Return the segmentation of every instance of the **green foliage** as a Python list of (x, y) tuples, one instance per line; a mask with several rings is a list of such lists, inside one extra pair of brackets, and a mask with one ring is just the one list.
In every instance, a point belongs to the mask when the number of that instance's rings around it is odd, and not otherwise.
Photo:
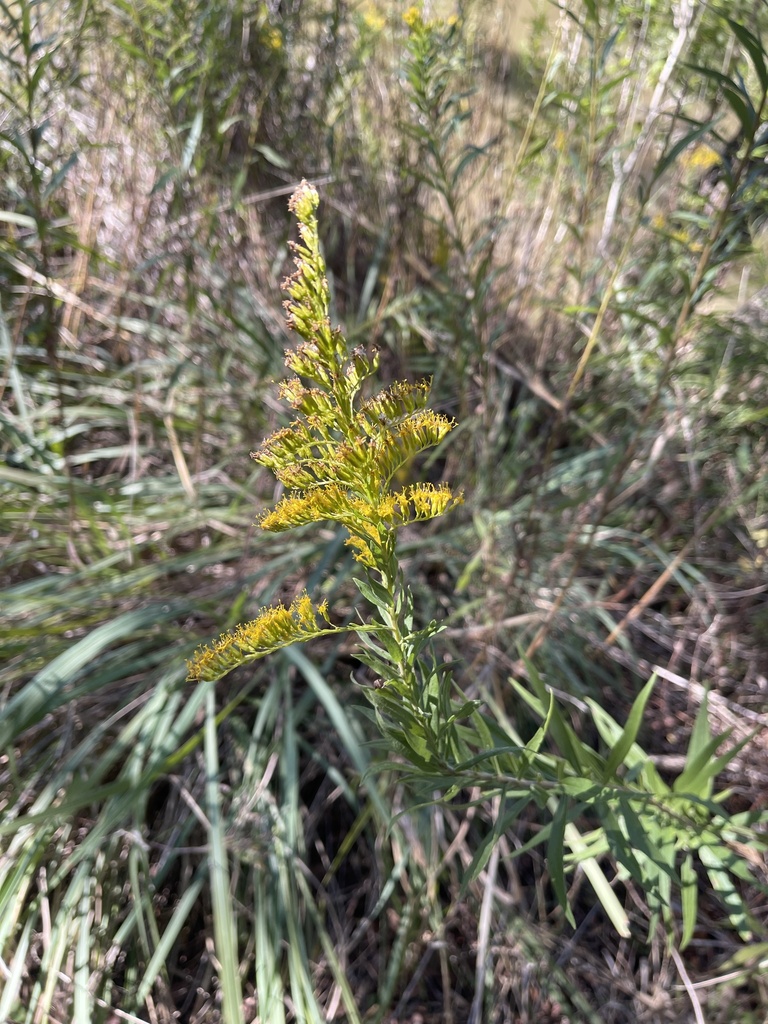
[[(330, 518), (342, 523), (350, 535), (347, 541), (366, 574), (356, 585), (378, 615), (360, 636), (367, 650), (360, 657), (379, 678), (371, 697), (391, 738), (425, 764), (446, 749), (448, 728), (468, 711), (452, 715), (445, 685), (440, 684), (436, 663), (424, 669), (420, 656), (435, 627), (414, 628), (411, 592), (403, 581), (396, 550), (396, 532), (413, 522), (437, 517), (462, 500), (447, 485), (415, 484), (395, 490), (391, 484), (400, 467), (424, 450), (439, 444), (453, 424), (446, 418), (425, 408), (431, 384), (400, 382), (367, 398), (362, 387), (378, 368), (378, 356), (359, 347), (351, 350), (340, 330), (331, 327), (325, 264), (320, 252), (316, 209), (320, 198), (313, 187), (304, 183), (293, 196), (290, 205), (298, 220), (301, 242), (294, 244), (296, 271), (286, 283), (288, 324), (303, 339), (297, 348), (286, 351), (286, 365), (298, 375), (281, 385), (282, 394), (299, 414), (296, 420), (266, 440), (253, 459), (272, 470), (290, 493), (259, 522), (263, 529), (278, 532)], [(200, 651), (189, 664), (190, 679), (214, 681), (244, 663), (292, 642), (343, 631), (318, 627), (315, 614), (328, 619), (326, 601), (315, 610), (306, 594), (287, 608), (267, 608), (255, 619)]]
[[(423, 328), (441, 341), (459, 360), (450, 385), (459, 391), (457, 404), (462, 420), (469, 415), (470, 404), (467, 386), (476, 374), (486, 378), (485, 353), (492, 342), (488, 324), (489, 299), (494, 280), (493, 257), (499, 222), (494, 216), (475, 224), (468, 201), (487, 176), (497, 140), (492, 138), (480, 144), (467, 140), (467, 130), (472, 124), (475, 89), (471, 83), (474, 65), (462, 18), (455, 16), (446, 19), (425, 17), (413, 6), (403, 17), (408, 29), (403, 58), (403, 89), (406, 106), (398, 126), (409, 146), (405, 150), (401, 174), (406, 184), (406, 194), (420, 200), (427, 214), (415, 241), (432, 253), (434, 288), (426, 292), (411, 317), (423, 319)], [(480, 486), (487, 467), (481, 452), (476, 483)], [(407, 235), (400, 243), (408, 245)]]

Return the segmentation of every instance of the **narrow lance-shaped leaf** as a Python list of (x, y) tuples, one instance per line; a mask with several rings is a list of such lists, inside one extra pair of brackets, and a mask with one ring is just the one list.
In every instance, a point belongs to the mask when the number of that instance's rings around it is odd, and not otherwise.
[(760, 40), (743, 25), (729, 18), (727, 21), (734, 34), (748, 53), (764, 93), (768, 91), (768, 68), (766, 64), (766, 52)]
[(683, 925), (680, 948), (685, 949), (693, 936), (697, 919), (698, 895), (698, 881), (691, 854), (687, 853), (682, 861), (680, 874), (681, 888), (682, 921)]
[[(707, 872), (712, 887), (719, 895), (727, 910), (731, 924), (744, 941), (750, 941), (752, 937), (752, 924), (749, 913), (738, 891), (734, 882), (726, 868), (727, 861), (721, 854), (721, 850), (707, 846), (703, 846), (698, 851), (699, 857)], [(723, 851), (727, 858), (731, 856), (730, 851)]]
[(547, 848), (547, 863), (553, 887), (559, 903), (569, 922), (575, 929), (576, 925), (572, 910), (568, 902), (565, 884), (564, 861), (565, 830), (568, 817), (568, 804), (565, 798), (559, 800), (553, 817)]
[(632, 749), (642, 723), (646, 705), (655, 685), (656, 679), (655, 674), (643, 688), (634, 702), (625, 727), (621, 735), (616, 741), (607, 760), (603, 776), (604, 781), (610, 780), (615, 774), (619, 766), (623, 764)]

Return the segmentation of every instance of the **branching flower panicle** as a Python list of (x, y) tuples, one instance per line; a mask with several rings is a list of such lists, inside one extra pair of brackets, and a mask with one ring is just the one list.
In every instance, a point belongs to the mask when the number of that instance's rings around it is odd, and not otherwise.
[(267, 654), (298, 641), (304, 641), (334, 630), (318, 626), (318, 617), (327, 619), (327, 605), (325, 601), (315, 609), (308, 595), (304, 592), (288, 607), (278, 605), (262, 609), (256, 619), (238, 626), (233, 631), (223, 634), (209, 645), (200, 648), (189, 665), (189, 678), (205, 681), (214, 681), (238, 666), (263, 657)]
[[(427, 407), (432, 382), (397, 382), (366, 398), (361, 393), (366, 381), (375, 374), (380, 363), (376, 349), (350, 348), (340, 329), (331, 327), (329, 289), (319, 239), (316, 212), (320, 199), (314, 187), (303, 181), (288, 204), (298, 220), (299, 241), (292, 244), (296, 271), (285, 281), (287, 324), (303, 340), (286, 352), (286, 364), (294, 375), (279, 384), (279, 394), (297, 414), (293, 422), (266, 438), (252, 457), (275, 475), (289, 493), (258, 520), (261, 528), (274, 533), (328, 520), (341, 523), (350, 535), (347, 542), (371, 583), (359, 587), (378, 608), (382, 621), (378, 624), (401, 648), (401, 664), (390, 666), (392, 676), (404, 681), (412, 671), (406, 638), (409, 627), (403, 618), (402, 584), (395, 552), (395, 532), (407, 524), (440, 516), (463, 499), (446, 485), (416, 484), (398, 491), (391, 488), (393, 477), (417, 454), (440, 443), (453, 427), (453, 421)], [(315, 609), (306, 594), (289, 606), (261, 610), (259, 616), (199, 650), (188, 665), (190, 679), (215, 680), (238, 666), (291, 643), (338, 630), (316, 623), (328, 613), (324, 605)]]

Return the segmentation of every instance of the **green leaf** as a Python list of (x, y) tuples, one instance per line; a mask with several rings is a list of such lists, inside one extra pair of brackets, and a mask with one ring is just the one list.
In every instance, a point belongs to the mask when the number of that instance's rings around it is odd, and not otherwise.
[(733, 855), (726, 849), (722, 849), (726, 856), (725, 861), (720, 855), (721, 849), (715, 850), (710, 846), (701, 846), (698, 851), (699, 858), (706, 869), (712, 887), (717, 893), (728, 913), (731, 924), (744, 941), (752, 941), (752, 927), (749, 913), (727, 870), (727, 862)]
[(731, 19), (726, 19), (732, 31), (749, 55), (762, 88), (764, 92), (768, 92), (768, 70), (765, 59), (766, 54), (761, 41), (744, 26)]
[(747, 945), (736, 950), (725, 962), (720, 965), (720, 971), (724, 973), (736, 970), (746, 971), (756, 969), (762, 971), (768, 969), (768, 942), (761, 942)]
[(603, 791), (603, 787), (589, 778), (577, 777), (567, 777), (559, 781), (563, 791), (574, 797), (578, 797), (581, 801), (586, 802), (591, 800), (600, 795)]
[(695, 929), (697, 918), (698, 880), (692, 856), (689, 852), (683, 859), (680, 870), (681, 892), (682, 918), (683, 925), (680, 949), (685, 949), (692, 937)]
[(372, 653), (368, 653), (362, 650), (358, 650), (355, 654), (355, 658), (370, 669), (374, 673), (384, 682), (389, 681), (393, 673), (393, 668), (391, 663), (384, 660), (385, 652), (381, 652), (382, 658)]
[[(590, 856), (580, 862), (582, 870), (590, 882), (605, 912), (619, 935), (626, 938), (630, 937), (629, 919), (626, 912), (619, 902), (617, 897), (597, 860)], [(565, 841), (576, 856), (583, 854), (586, 845), (576, 826), (572, 822), (567, 824), (565, 831)]]
[(167, 964), (173, 948), (183, 928), (189, 926), (188, 919), (194, 909), (205, 881), (205, 872), (200, 870), (184, 889), (163, 932), (162, 939), (156, 946), (146, 967), (137, 991), (137, 1001), (141, 1003), (147, 998), (161, 973)]
[(543, 723), (525, 746), (526, 753), (537, 754), (549, 730), (555, 706), (555, 701), (554, 694), (550, 692), (550, 702), (546, 717)]
[(258, 152), (270, 163), (274, 166), (283, 170), (288, 169), (290, 165), (288, 160), (279, 154), (270, 146), (263, 144), (254, 144), (253, 149)]
[[(551, 706), (551, 695), (533, 664), (528, 660), (524, 659), (533, 695), (518, 680), (510, 679), (511, 683), (520, 694), (537, 712), (543, 720), (550, 719), (550, 732), (561, 753), (578, 773), (583, 771), (585, 747), (566, 723), (557, 705)], [(550, 709), (549, 714), (544, 708)]]
[(354, 578), (353, 582), (362, 595), (368, 601), (375, 607), (385, 610), (392, 609), (392, 595), (383, 587), (369, 576), (365, 579), (359, 578)]
[(673, 793), (688, 794), (706, 799), (711, 795), (713, 766), (717, 763), (712, 761), (713, 756), (718, 747), (727, 739), (732, 730), (728, 729), (725, 733), (712, 738), (687, 762), (684, 770), (675, 780), (673, 784)]
[(561, 798), (554, 813), (547, 848), (547, 863), (552, 883), (558, 902), (571, 926), (575, 928), (576, 924), (571, 907), (568, 902), (565, 883), (564, 862), (565, 831), (568, 815), (567, 801)]
[(402, 649), (396, 638), (388, 627), (384, 626), (379, 629), (376, 629), (373, 633), (386, 650), (392, 664), (396, 666), (402, 664), (404, 659), (404, 654)]
[(482, 840), (464, 874), (459, 899), (464, 899), (470, 885), (478, 876), (485, 866), (495, 846), (503, 835), (518, 822), (520, 815), (530, 802), (529, 797), (525, 796), (516, 801), (512, 806), (497, 817), (492, 830)]
[(0, 715), (0, 749), (5, 750), (19, 734), (46, 714), (67, 702), (72, 697), (64, 690), (64, 684), (71, 684), (74, 678), (106, 649), (121, 642), (143, 630), (153, 628), (161, 621), (171, 618), (176, 608), (167, 604), (161, 607), (154, 605), (124, 613), (103, 624), (75, 643), (38, 672), (36, 676), (7, 702)]
[(489, 143), (483, 146), (471, 145), (466, 146), (463, 154), (453, 171), (452, 178), (452, 187), (455, 189), (466, 169), (479, 157), (485, 154), (489, 147)]
[(609, 852), (613, 857), (644, 890), (649, 887), (647, 873), (643, 868), (632, 845), (628, 840), (621, 827), (621, 823), (612, 813), (601, 818), (607, 842)]
[(28, 229), (35, 230), (37, 225), (36, 220), (29, 216), (11, 211), (4, 211), (0, 210), (0, 223), (10, 223)]
[[(760, 730), (756, 729), (741, 740), (734, 746), (729, 748), (721, 755), (713, 760), (707, 765), (702, 774), (714, 779), (755, 736)], [(722, 799), (719, 793), (715, 799)]]
[(736, 115), (740, 122), (747, 138), (753, 137), (757, 127), (757, 114), (750, 98), (743, 85), (736, 83), (720, 72), (710, 68), (691, 65), (690, 69), (717, 83), (722, 90), (724, 97)]
[(476, 710), (481, 706), (481, 702), (477, 700), (470, 700), (463, 703), (450, 714), (449, 723), (456, 721), (465, 720), (471, 717)]
[(52, 175), (43, 192), (43, 198), (47, 201), (56, 191), (62, 183), (71, 169), (77, 164), (78, 159), (78, 155), (76, 152), (71, 155), (57, 171)]
[(487, 761), (505, 755), (516, 755), (521, 752), (521, 748), (513, 745), (497, 746), (484, 749), (470, 758), (459, 763), (452, 767), (457, 774), (468, 772)]
[(627, 797), (618, 797), (617, 806), (621, 814), (623, 824), (633, 849), (668, 873), (668, 860), (662, 856), (658, 845), (660, 838), (654, 817), (650, 815), (640, 815)]
[(623, 731), (615, 743), (606, 763), (602, 780), (607, 781), (613, 778), (619, 766), (623, 764), (631, 751), (643, 720), (646, 705), (656, 683), (655, 673), (642, 689), (634, 702)]
[(708, 699), (708, 692), (705, 690), (694, 724), (690, 737), (686, 760), (686, 765), (690, 764), (705, 748), (712, 736), (709, 724)]
[(219, 784), (218, 740), (216, 726), (216, 704), (215, 689), (211, 686), (207, 691), (205, 728), (206, 802), (209, 847), (208, 860), (208, 874), (211, 893), (215, 952), (219, 967), (219, 981), (222, 991), (222, 1016), (226, 1024), (242, 1024), (242, 990), (238, 968), (239, 962), (236, 921), (237, 915), (231, 892), (225, 829), (222, 811)]

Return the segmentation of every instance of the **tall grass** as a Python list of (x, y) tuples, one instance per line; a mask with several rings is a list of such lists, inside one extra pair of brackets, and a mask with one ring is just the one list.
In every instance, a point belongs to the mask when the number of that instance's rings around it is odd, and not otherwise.
[(204, 639), (307, 584), (356, 616), (351, 558), (336, 530), (267, 540), (251, 528), (255, 513), (277, 495), (247, 453), (285, 420), (270, 391), (286, 342), (278, 288), (287, 257), (286, 197), (304, 175), (321, 185), (331, 298), (351, 341), (377, 341), (387, 377), (432, 375), (436, 407), (461, 421), (432, 462), (411, 467), (412, 478), (454, 480), (466, 491), (466, 515), (402, 544), (420, 617), (448, 616), (449, 657), (461, 687), (527, 740), (538, 730), (535, 701), (525, 705), (511, 680), (566, 694), (567, 726), (611, 755), (612, 731), (654, 670), (659, 677), (636, 741), (668, 778), (678, 774), (692, 733), (705, 746), (702, 707), (739, 741), (765, 725), (766, 377), (763, 299), (765, 17), (758, 5), (627, 5), (575, 0), (521, 32), (507, 8), (468, 2), (451, 19), (364, 3), (69, 4), (16, 0), (1, 5), (0, 246), (1, 783), (0, 1020), (43, 1021), (381, 1020), (424, 1014), (443, 1021), (683, 1019), (748, 1020), (764, 1016), (764, 850), (759, 835), (765, 764), (760, 733), (725, 767), (726, 809), (754, 830), (731, 839), (732, 858), (685, 877), (682, 902), (667, 900), (673, 934), (691, 926), (691, 894), (698, 889), (697, 925), (682, 953), (647, 921), (666, 904), (591, 848), (628, 917), (632, 938), (613, 935), (579, 864), (593, 821), (586, 815), (563, 848), (575, 930), (564, 920), (554, 867), (531, 841), (547, 815), (517, 814), (479, 782), (442, 802), (417, 802), (395, 771), (372, 774), (369, 726), (357, 707), (359, 669), (346, 644), (280, 655), (214, 687), (185, 682), (185, 657)]

